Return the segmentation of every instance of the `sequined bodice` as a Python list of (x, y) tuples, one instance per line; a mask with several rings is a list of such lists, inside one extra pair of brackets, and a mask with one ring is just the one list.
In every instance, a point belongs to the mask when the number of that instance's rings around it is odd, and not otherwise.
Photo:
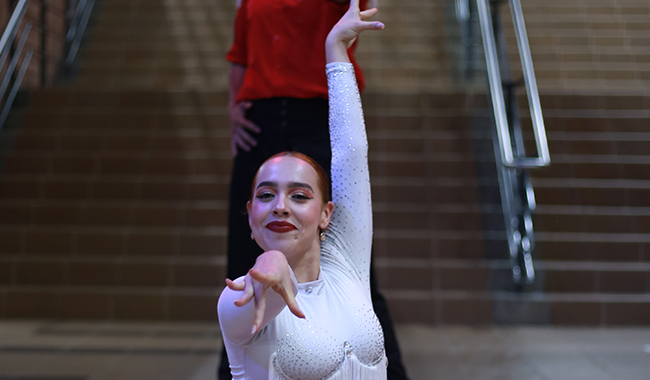
[[(296, 318), (286, 309), (270, 324), (266, 333), (270, 339), (277, 339), (277, 349), (271, 360), (272, 372), (282, 379), (327, 379), (340, 370), (346, 361), (358, 361), (361, 365), (372, 366), (377, 365), (384, 356), (383, 337), (381, 327), (370, 303), (361, 292), (350, 291), (354, 286), (344, 278), (324, 272), (322, 280), (312, 284), (300, 284), (298, 298), (299, 306), (309, 317), (304, 320)], [(256, 351), (252, 346), (250, 351)]]
[(332, 147), (332, 199), (335, 206), (325, 240), (321, 245), (321, 268), (319, 279), (313, 283), (299, 284), (294, 281), (297, 302), (307, 318), (303, 320), (292, 315), (283, 300), (269, 288), (267, 292), (267, 304), (264, 327), (255, 335), (250, 335), (254, 310), (253, 301), (238, 309), (233, 302), (241, 296), (226, 288), (219, 299), (219, 317), (234, 379), (313, 380), (341, 380), (345, 379), (386, 380), (386, 361), (383, 344), (383, 332), (372, 308), (369, 285), (370, 254), (372, 239), (372, 210), (367, 155), (367, 140), (358, 90), (352, 66), (346, 63), (327, 64), (330, 105), (330, 136)]

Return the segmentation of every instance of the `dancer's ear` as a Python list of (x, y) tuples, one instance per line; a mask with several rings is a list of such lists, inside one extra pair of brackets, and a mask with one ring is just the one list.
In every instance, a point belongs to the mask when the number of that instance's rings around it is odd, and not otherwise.
[(321, 219), (319, 224), (319, 228), (324, 231), (327, 227), (329, 225), (334, 206), (333, 202), (329, 201), (323, 206), (321, 214)]

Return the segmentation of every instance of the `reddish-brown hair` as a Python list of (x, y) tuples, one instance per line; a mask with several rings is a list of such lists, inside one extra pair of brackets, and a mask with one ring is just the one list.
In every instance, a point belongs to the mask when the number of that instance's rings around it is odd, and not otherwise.
[[(262, 165), (269, 161), (279, 157), (293, 157), (308, 163), (316, 171), (318, 178), (318, 187), (321, 193), (322, 199), (324, 204), (331, 200), (329, 180), (327, 173), (320, 164), (310, 157), (302, 153), (293, 151), (285, 151), (274, 155), (267, 159)], [(259, 169), (253, 180), (251, 188), (251, 201), (254, 197), (255, 191), (255, 186)]]

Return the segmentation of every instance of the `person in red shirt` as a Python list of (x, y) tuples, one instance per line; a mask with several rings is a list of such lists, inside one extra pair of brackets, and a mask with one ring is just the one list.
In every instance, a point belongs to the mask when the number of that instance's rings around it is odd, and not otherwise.
[[(226, 59), (232, 63), (229, 75), (229, 110), (231, 133), (231, 148), (234, 159), (230, 188), (230, 198), (228, 224), (227, 277), (234, 279), (246, 274), (262, 251), (251, 238), (246, 208), (255, 174), (262, 163), (274, 154), (285, 151), (297, 151), (315, 159), (322, 167), (329, 171), (331, 157), (328, 116), (328, 91), (325, 70), (325, 39), (332, 28), (347, 10), (349, 0), (238, 0), (234, 41)], [(407, 379), (385, 300), (379, 293), (371, 271), (371, 293), (375, 310), (384, 330), (386, 350), (389, 363), (388, 380)], [(227, 357), (224, 349), (218, 373), (219, 380), (231, 379)], [(363, 75), (354, 58), (354, 45), (348, 53), (354, 66), (360, 91), (366, 86)], [(366, 8), (368, 0), (360, 0), (361, 10)]]

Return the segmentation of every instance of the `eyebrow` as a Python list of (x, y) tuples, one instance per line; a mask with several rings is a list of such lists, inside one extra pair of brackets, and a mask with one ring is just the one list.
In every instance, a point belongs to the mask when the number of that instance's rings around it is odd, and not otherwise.
[[(300, 182), (290, 182), (288, 185), (289, 188), (305, 188), (311, 191), (313, 191), (313, 189), (309, 184)], [(258, 184), (257, 189), (261, 187), (278, 187), (278, 183), (273, 181), (263, 181)]]

